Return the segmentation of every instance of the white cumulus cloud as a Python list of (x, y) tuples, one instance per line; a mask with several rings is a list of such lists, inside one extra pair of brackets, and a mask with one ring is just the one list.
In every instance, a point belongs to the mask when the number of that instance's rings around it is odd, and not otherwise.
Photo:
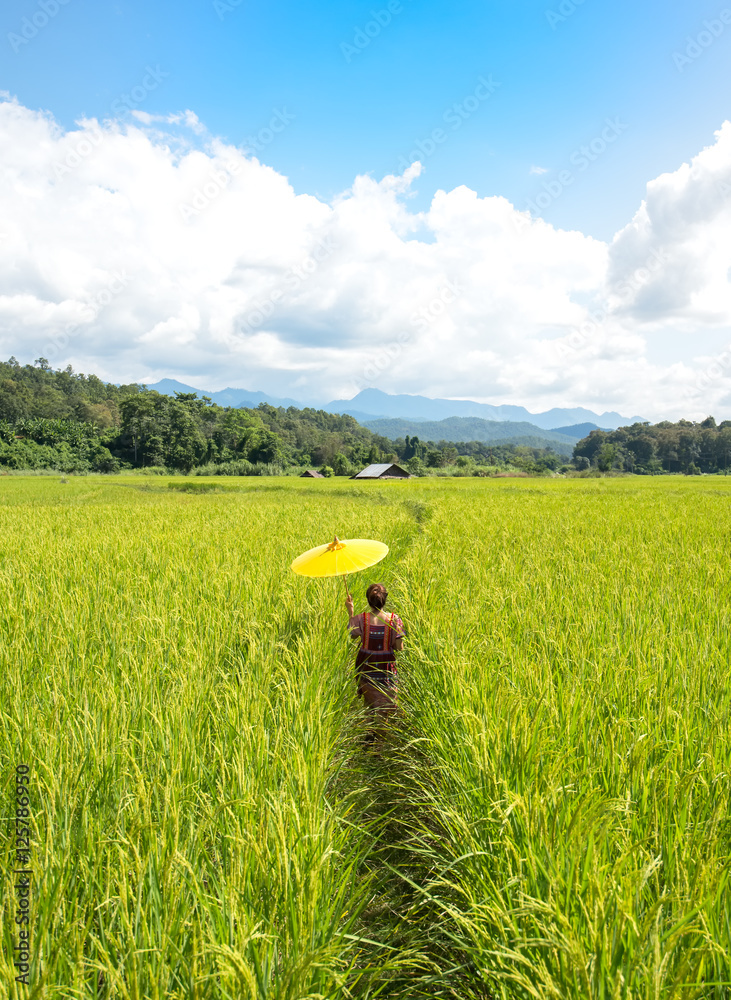
[[(436, 192), (427, 211), (410, 210), (408, 194), (420, 174), (420, 164), (379, 181), (363, 175), (331, 202), (295, 192), (284, 176), (234, 146), (209, 137), (193, 111), (163, 117), (138, 114), (128, 123), (84, 121), (66, 132), (48, 115), (7, 99), (0, 102), (3, 183), (0, 197), (0, 351), (26, 361), (40, 356), (118, 381), (172, 376), (212, 390), (230, 384), (324, 402), (374, 384), (389, 391), (522, 403), (535, 410), (557, 405), (581, 405), (657, 417), (731, 412), (727, 373), (711, 378), (694, 410), (698, 377), (714, 360), (701, 338), (731, 326), (731, 123), (691, 163), (652, 181), (635, 216), (610, 244), (533, 219), (500, 196), (480, 198), (466, 187)], [(650, 360), (647, 341), (685, 333), (691, 346), (684, 360), (667, 356)]]

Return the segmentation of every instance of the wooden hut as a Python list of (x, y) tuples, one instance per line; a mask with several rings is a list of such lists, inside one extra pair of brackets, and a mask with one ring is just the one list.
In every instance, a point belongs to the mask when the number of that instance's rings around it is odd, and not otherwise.
[(300, 478), (325, 478), (319, 471), (311, 469), (305, 471), (301, 474)]

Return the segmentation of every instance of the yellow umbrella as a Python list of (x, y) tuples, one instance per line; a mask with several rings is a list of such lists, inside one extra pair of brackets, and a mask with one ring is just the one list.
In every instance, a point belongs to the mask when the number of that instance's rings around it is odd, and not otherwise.
[[(312, 548), (296, 558), (290, 566), (295, 573), (311, 577), (324, 577), (342, 575), (362, 570), (376, 564), (386, 556), (389, 550), (387, 545), (379, 541), (362, 539), (340, 540), (336, 535), (333, 542)], [(347, 579), (345, 583), (347, 591)]]

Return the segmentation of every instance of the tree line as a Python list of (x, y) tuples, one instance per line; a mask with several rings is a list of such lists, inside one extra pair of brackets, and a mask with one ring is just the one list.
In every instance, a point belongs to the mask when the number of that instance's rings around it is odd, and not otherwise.
[(562, 459), (550, 450), (502, 444), (493, 446), (478, 442), (463, 443), (420, 441), (417, 436), (390, 440), (361, 426), (353, 417), (310, 408), (276, 408), (264, 403), (254, 409), (222, 407), (192, 393), (176, 393), (174, 398), (148, 390), (140, 384), (113, 385), (91, 375), (74, 372), (72, 368), (53, 369), (44, 358), (23, 367), (13, 358), (0, 365), (0, 467), (31, 470), (52, 469), (64, 472), (111, 472), (142, 468), (213, 474), (260, 474), (318, 469), (326, 475), (350, 475), (375, 462), (400, 462), (416, 475), (447, 473), (471, 476), (487, 468), (516, 468), (531, 472), (557, 468)]
[(51, 469), (66, 472), (113, 472), (142, 468), (211, 474), (251, 475), (296, 472), (312, 467), (328, 475), (350, 475), (375, 462), (398, 462), (415, 475), (479, 475), (501, 470), (515, 470), (533, 474), (590, 470), (651, 474), (663, 472), (724, 472), (731, 466), (731, 420), (717, 425), (711, 416), (698, 425), (687, 421), (637, 424), (611, 432), (594, 431), (576, 445), (571, 463), (551, 449), (481, 442), (421, 441), (416, 435), (390, 440), (363, 427), (352, 417), (310, 408), (277, 408), (264, 403), (254, 409), (222, 407), (191, 392), (168, 397), (135, 383), (118, 386), (68, 368), (53, 370), (44, 358), (23, 367), (13, 358), (0, 365), (0, 468), (23, 470)]
[(725, 420), (717, 425), (714, 417), (710, 416), (698, 423), (682, 419), (675, 423), (664, 421), (654, 425), (638, 423), (609, 432), (594, 430), (574, 447), (573, 465), (578, 469), (595, 469), (601, 472), (620, 471), (637, 474), (683, 473), (689, 475), (705, 473), (727, 473), (731, 468), (731, 421)]

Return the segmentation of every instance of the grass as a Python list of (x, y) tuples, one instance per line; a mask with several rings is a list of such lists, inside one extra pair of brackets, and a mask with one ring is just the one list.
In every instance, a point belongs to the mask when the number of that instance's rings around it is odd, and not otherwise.
[[(728, 513), (731, 488), (725, 478), (581, 480), (430, 480), (373, 484), (283, 479), (234, 480), (226, 492), (205, 480), (191, 493), (178, 480), (90, 477), (73, 480), (6, 478), (0, 500), (1, 759), (7, 817), (11, 814), (15, 763), (30, 763), (34, 858), (31, 990), (15, 987), (12, 961), (14, 900), (9, 882), (4, 896), (0, 997), (360, 998), (383, 997), (722, 999), (731, 995), (729, 652)], [(390, 558), (352, 587), (382, 578), (410, 634), (401, 665), (404, 718), (391, 743), (367, 751), (352, 694), (352, 652), (344, 638), (343, 596), (334, 581), (305, 581), (288, 571), (293, 556), (337, 533), (342, 537), (377, 537), (391, 546)], [(4, 873), (15, 867), (10, 835), (0, 845)]]

